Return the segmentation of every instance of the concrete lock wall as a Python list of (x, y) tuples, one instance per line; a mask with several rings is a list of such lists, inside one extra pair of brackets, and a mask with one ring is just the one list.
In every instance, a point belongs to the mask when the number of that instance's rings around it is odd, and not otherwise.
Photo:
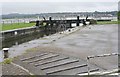
[(19, 29), (4, 31), (2, 33), (2, 39), (3, 41), (9, 39), (9, 40), (13, 38), (16, 38), (17, 40), (17, 36), (18, 37), (30, 34), (37, 32), (40, 32), (42, 30), (40, 28), (32, 27), (31, 28), (27, 28)]
[(5, 41), (3, 40), (8, 40), (9, 39), (10, 40), (20, 38), (22, 36), (28, 35), (34, 33), (45, 33), (46, 35), (53, 34), (57, 32), (63, 31), (69, 28), (71, 28), (76, 26), (80, 26), (89, 25), (85, 23), (88, 22), (91, 22), (88, 24), (96, 24), (96, 21), (91, 19), (87, 19), (87, 21), (85, 22), (84, 18), (82, 21), (81, 19), (80, 21), (79, 16), (77, 16), (76, 20), (52, 20), (51, 16), (49, 19), (50, 20), (41, 21), (44, 22), (48, 25), (44, 26), (42, 26), (38, 24), (36, 27), (32, 27), (19, 29), (4, 31), (2, 31), (2, 40)]

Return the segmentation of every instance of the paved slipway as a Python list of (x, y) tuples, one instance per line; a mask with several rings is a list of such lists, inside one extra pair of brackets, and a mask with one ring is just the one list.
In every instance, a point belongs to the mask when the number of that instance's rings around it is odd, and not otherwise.
[[(87, 62), (86, 60), (87, 56), (95, 55), (108, 54), (114, 53), (118, 53), (118, 25), (91, 25), (83, 28), (79, 27), (73, 29), (73, 32), (66, 32), (62, 34), (56, 34), (51, 36), (47, 36), (43, 38), (34, 41), (30, 41), (30, 42), (19, 46), (14, 48), (9, 49), (12, 50), (14, 49), (14, 53), (16, 50), (19, 54), (24, 48), (23, 48), (25, 45), (25, 48), (29, 47), (32, 49), (27, 50), (28, 52), (24, 54), (20, 55), (14, 59), (13, 63), (14, 63), (20, 66), (17, 66), (11, 63), (11, 66), (21, 69), (21, 70), (27, 72), (25, 73), (20, 73), (23, 75), (29, 74), (38, 75), (47, 75), (45, 74), (52, 75), (78, 75), (83, 73), (87, 73)], [(95, 72), (106, 71), (119, 68), (118, 67), (118, 57), (116, 56), (110, 56), (108, 57), (104, 57), (91, 59), (90, 62), (90, 72)], [(9, 76), (10, 72), (8, 72), (10, 71), (6, 72), (6, 69), (10, 69), (10, 67), (6, 65), (3, 65), (3, 73), (4, 75), (8, 74)], [(12, 58), (13, 52), (10, 53), (12, 54), (11, 56)], [(14, 69), (13, 72), (15, 71)]]

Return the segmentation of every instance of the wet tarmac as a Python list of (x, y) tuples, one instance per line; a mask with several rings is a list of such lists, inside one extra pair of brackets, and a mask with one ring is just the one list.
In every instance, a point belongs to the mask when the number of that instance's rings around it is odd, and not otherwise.
[[(52, 52), (54, 52), (71, 56), (79, 58), (85, 61), (87, 56), (96, 55), (104, 54), (117, 53), (118, 51), (118, 25), (91, 25), (86, 27), (85, 27), (75, 32), (71, 33), (67, 35), (65, 33), (61, 34), (56, 34), (42, 38), (18, 45), (11, 47), (9, 51), (10, 53), (10, 57), (14, 57), (22, 54), (25, 53), (25, 50), (36, 47), (37, 48), (42, 47), (59, 48), (63, 49), (63, 51), (59, 51), (57, 50)], [(105, 70), (109, 70), (118, 68), (118, 57), (116, 56), (108, 56), (110, 57), (99, 58), (91, 59), (90, 62), (93, 63), (99, 67)]]
[[(117, 53), (118, 53), (118, 25), (93, 25), (95, 26), (90, 26), (80, 30), (80, 31), (77, 32), (73, 34), (63, 38), (63, 39), (58, 40), (52, 45), (56, 45), (54, 46), (62, 48), (66, 51), (62, 52), (58, 52), (60, 53), (63, 53), (68, 55), (69, 53), (69, 55), (78, 57), (82, 59), (86, 60), (86, 58), (87, 56), (104, 54)], [(91, 59), (90, 62), (92, 62), (101, 67), (104, 69), (108, 69), (107, 70), (118, 68), (118, 56), (109, 56), (111, 57), (97, 58)]]

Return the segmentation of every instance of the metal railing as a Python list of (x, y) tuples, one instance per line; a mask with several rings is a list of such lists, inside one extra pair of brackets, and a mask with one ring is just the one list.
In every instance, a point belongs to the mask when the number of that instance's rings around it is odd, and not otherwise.
[(120, 55), (119, 53), (113, 53), (109, 54), (105, 54), (99, 55), (87, 56), (87, 67), (88, 75), (90, 75), (90, 67), (89, 63), (90, 59), (99, 58), (97, 57), (102, 57), (113, 56)]

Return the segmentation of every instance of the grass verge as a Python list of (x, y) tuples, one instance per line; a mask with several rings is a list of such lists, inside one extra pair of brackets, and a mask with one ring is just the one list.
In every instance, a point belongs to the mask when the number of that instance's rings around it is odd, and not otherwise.
[(34, 23), (15, 23), (11, 24), (2, 24), (2, 31), (9, 30), (22, 28), (34, 26), (36, 24)]
[(101, 24), (120, 24), (120, 21), (97, 21), (97, 24), (103, 25)]
[(9, 64), (14, 60), (10, 58), (5, 59), (2, 63), (3, 64)]

